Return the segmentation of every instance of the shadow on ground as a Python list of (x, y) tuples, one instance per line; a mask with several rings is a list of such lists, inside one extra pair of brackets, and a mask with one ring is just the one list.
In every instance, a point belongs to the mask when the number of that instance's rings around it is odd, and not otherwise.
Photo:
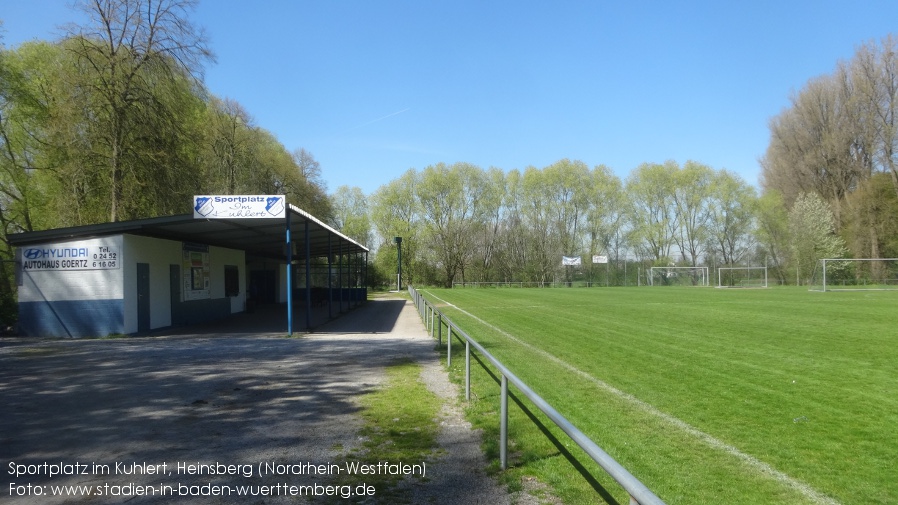
[[(182, 329), (167, 335), (113, 339), (30, 341), (26, 339), (0, 339), (0, 460), (7, 478), (0, 495), (6, 497), (10, 482), (38, 484), (204, 484), (312, 484), (328, 478), (309, 476), (258, 476), (258, 463), (337, 462), (347, 449), (358, 443), (355, 398), (377, 386), (383, 378), (384, 367), (398, 359), (432, 355), (432, 342), (423, 335), (419, 321), (415, 338), (393, 332), (406, 301), (393, 299), (368, 302), (348, 315), (320, 327), (320, 334), (291, 338), (265, 331), (273, 315), (257, 312), (250, 318)], [(171, 475), (83, 475), (60, 477), (7, 475), (9, 462), (20, 464), (65, 463), (107, 464), (114, 472), (116, 463), (166, 463)], [(177, 463), (254, 464), (253, 477), (176, 474)], [(63, 503), (63, 499), (16, 498), (13, 503)], [(140, 503), (171, 502), (169, 498), (140, 498)], [(246, 502), (233, 497), (223, 502)]]

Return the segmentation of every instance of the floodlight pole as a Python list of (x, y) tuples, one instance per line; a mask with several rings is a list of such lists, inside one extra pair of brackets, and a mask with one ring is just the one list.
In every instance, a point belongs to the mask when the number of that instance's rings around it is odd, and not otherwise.
[(401, 251), (402, 237), (398, 236), (394, 238), (394, 242), (397, 246), (398, 259), (397, 276), (397, 291), (401, 291)]

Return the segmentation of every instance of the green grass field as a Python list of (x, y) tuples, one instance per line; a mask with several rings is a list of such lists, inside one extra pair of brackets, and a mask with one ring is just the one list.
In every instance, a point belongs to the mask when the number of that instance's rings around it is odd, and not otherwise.
[[(898, 504), (898, 292), (815, 293), (801, 289), (725, 290), (706, 288), (634, 288), (510, 289), (426, 289), (421, 292), (568, 418), (669, 504), (865, 503)], [(519, 407), (512, 407), (510, 469), (502, 475), (512, 483), (534, 476), (566, 503), (596, 503), (597, 496), (627, 504), (626, 494), (556, 429), (539, 428)], [(485, 430), (488, 454), (495, 459), (499, 391), (493, 379), (481, 371), (474, 379), (477, 399), (468, 410), (475, 424)], [(463, 372), (462, 345), (453, 354), (453, 376)], [(555, 433), (559, 441), (551, 444), (544, 433)]]

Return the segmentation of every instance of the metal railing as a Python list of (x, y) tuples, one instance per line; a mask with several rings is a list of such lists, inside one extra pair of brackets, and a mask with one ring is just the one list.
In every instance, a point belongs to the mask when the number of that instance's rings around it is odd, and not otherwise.
[(435, 336), (442, 345), (442, 331), (444, 324), (448, 331), (446, 342), (447, 348), (447, 367), (451, 366), (451, 350), (453, 333), (465, 343), (465, 399), (471, 401), (471, 348), (475, 349), (495, 367), (501, 375), (500, 416), (500, 465), (503, 470), (507, 468), (508, 414), (508, 383), (512, 384), (581, 448), (623, 488), (630, 495), (630, 505), (665, 505), (663, 501), (634, 476), (537, 394), (497, 359), (446, 316), (413, 287), (409, 285), (408, 290), (416, 307), (430, 335)]

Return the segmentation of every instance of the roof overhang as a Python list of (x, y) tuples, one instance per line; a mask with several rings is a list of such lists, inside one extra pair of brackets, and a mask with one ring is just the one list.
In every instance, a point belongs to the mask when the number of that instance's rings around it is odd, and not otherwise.
[(288, 205), (284, 218), (244, 219), (216, 219), (194, 218), (192, 214), (187, 214), (20, 233), (8, 235), (8, 242), (16, 247), (119, 234), (130, 234), (178, 241), (199, 243), (245, 251), (251, 255), (286, 261), (287, 222), (290, 221), (290, 234), (294, 258), (305, 258), (307, 251), (310, 258), (342, 254), (369, 252), (368, 248), (341, 233), (305, 211), (293, 205)]

